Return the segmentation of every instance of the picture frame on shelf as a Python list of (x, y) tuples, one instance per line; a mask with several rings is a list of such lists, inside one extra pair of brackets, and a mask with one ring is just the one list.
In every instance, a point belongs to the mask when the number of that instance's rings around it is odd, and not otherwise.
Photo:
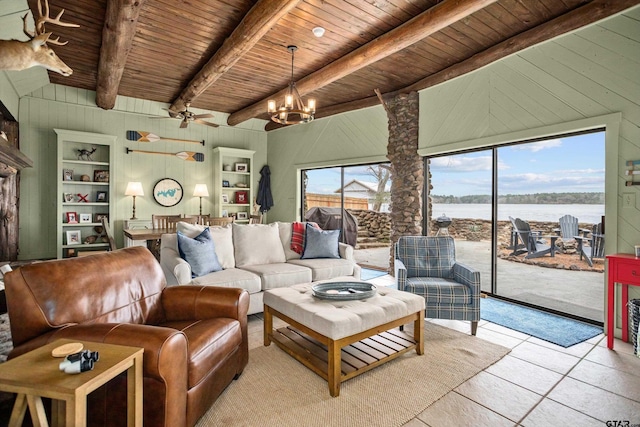
[(236, 218), (239, 220), (246, 220), (248, 219), (248, 215), (247, 212), (237, 212), (237, 214)]
[(109, 182), (109, 170), (95, 170), (94, 173), (94, 182), (107, 183)]
[(80, 230), (68, 230), (70, 231), (66, 231), (66, 235), (67, 245), (76, 245), (81, 243), (81, 234)]
[(65, 214), (66, 218), (66, 222), (69, 224), (77, 224), (78, 222), (78, 217), (77, 212), (66, 212)]
[(228, 205), (229, 201), (229, 198), (227, 194), (222, 194), (222, 203), (227, 203)]
[(223, 180), (222, 183), (222, 187), (230, 187), (230, 182), (227, 180)]
[(241, 172), (245, 173), (248, 172), (248, 164), (246, 163), (235, 163), (235, 171), (237, 172)]
[(91, 214), (87, 213), (83, 213), (79, 214), (79, 222), (84, 224), (93, 222), (92, 221)]
[(74, 172), (73, 169), (63, 169), (63, 181), (73, 181)]
[(94, 222), (99, 223), (101, 223), (102, 219), (105, 218), (108, 220), (109, 219), (109, 215), (107, 214), (96, 213), (95, 215), (94, 213)]
[(74, 194), (70, 193), (64, 193), (63, 196), (63, 201), (66, 203), (70, 203), (74, 202), (75, 198)]
[(96, 202), (104, 203), (107, 202), (108, 198), (107, 199), (108, 193), (109, 192), (103, 191), (98, 191), (96, 194)]
[(227, 210), (222, 210), (221, 212), (221, 216), (224, 217), (228, 217), (229, 215)]
[(235, 194), (235, 203), (238, 204), (247, 204), (248, 202), (248, 192), (246, 191), (236, 191)]

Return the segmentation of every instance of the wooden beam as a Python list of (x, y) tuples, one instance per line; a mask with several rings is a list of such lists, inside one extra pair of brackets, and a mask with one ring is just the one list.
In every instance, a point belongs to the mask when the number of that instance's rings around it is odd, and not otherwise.
[(262, 38), (278, 21), (298, 4), (301, 0), (259, 0), (251, 9), (223, 44), (196, 75), (169, 108), (175, 111), (180, 111), (185, 108), (186, 104), (190, 103), (201, 94), (224, 74)]
[(105, 15), (96, 86), (96, 104), (103, 109), (112, 109), (115, 104), (119, 86), (134, 37), (140, 10), (147, 0), (108, 0)]
[(19, 149), (13, 146), (8, 142), (3, 139), (0, 139), (0, 163), (3, 163), (18, 170), (29, 167), (33, 167), (33, 161), (19, 150)]
[[(514, 53), (555, 37), (588, 25), (639, 4), (640, 0), (622, 0), (618, 1), (606, 0), (595, 0), (587, 4), (545, 23), (510, 38), (471, 57), (402, 89), (390, 92), (384, 95), (394, 96), (399, 93), (408, 93), (412, 91), (420, 91), (473, 71)], [(379, 101), (378, 96), (374, 96), (340, 104), (336, 104), (318, 109), (315, 118), (320, 118), (377, 105)], [(269, 123), (264, 130), (278, 129), (276, 127), (268, 128)]]
[[(296, 82), (296, 87), (301, 96), (323, 87), (341, 78), (380, 60), (405, 48), (429, 36), (493, 3), (498, 0), (445, 0), (400, 26), (388, 32), (313, 73)], [(284, 97), (287, 87), (277, 93), (232, 114), (228, 118), (227, 123), (233, 126), (260, 115), (265, 112), (268, 99)]]

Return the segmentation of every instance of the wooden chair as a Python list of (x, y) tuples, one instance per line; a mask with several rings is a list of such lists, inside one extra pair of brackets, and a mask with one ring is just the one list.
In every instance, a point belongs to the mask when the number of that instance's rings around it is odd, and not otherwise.
[[(545, 244), (541, 239), (543, 237), (539, 232), (531, 230), (528, 222), (524, 221), (519, 218), (516, 218), (512, 221), (515, 228), (515, 232), (526, 249), (527, 253), (525, 259), (537, 258), (549, 254), (553, 258), (555, 254), (555, 242), (558, 236), (547, 236), (551, 241), (550, 245)], [(516, 243), (517, 248), (518, 243)]]
[(568, 241), (574, 239), (582, 233), (582, 237), (587, 237), (590, 231), (591, 230), (585, 229), (580, 229), (578, 223), (578, 218), (571, 215), (563, 215), (559, 220), (559, 229), (553, 230), (560, 235), (562, 241)]
[(152, 215), (152, 225), (153, 229), (166, 229), (175, 230), (175, 225), (180, 219), (182, 215), (176, 214), (178, 215)]
[[(209, 225), (210, 217), (209, 213), (205, 215), (186, 215), (182, 216), (183, 220), (190, 220), (194, 219), (195, 220), (194, 224), (205, 225)], [(191, 221), (184, 221), (187, 222), (191, 223)]]
[(225, 226), (232, 223), (234, 219), (232, 218), (234, 217), (213, 217), (209, 218), (208, 223), (202, 225), (217, 226)]
[(103, 228), (103, 232), (104, 232), (108, 241), (109, 247), (108, 251), (113, 251), (117, 249), (109, 223), (107, 218), (103, 217), (101, 220)]
[[(590, 238), (579, 236), (575, 236), (576, 241), (578, 242), (578, 246), (577, 250), (580, 254), (580, 259), (584, 256), (589, 266), (593, 267), (593, 259), (604, 259), (604, 250), (605, 236), (602, 232), (602, 224), (600, 223), (593, 226)], [(587, 241), (590, 245), (586, 245)]]
[(260, 214), (256, 214), (258, 215), (251, 215), (249, 218), (249, 224), (262, 224), (262, 215)]

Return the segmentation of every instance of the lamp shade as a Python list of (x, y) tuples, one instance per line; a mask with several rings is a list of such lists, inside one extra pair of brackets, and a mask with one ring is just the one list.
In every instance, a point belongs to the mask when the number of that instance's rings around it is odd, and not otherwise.
[(144, 195), (143, 188), (141, 182), (128, 182), (125, 192), (125, 196), (142, 196)]
[(209, 197), (208, 189), (207, 188), (206, 184), (196, 184), (195, 187), (193, 195), (195, 197)]

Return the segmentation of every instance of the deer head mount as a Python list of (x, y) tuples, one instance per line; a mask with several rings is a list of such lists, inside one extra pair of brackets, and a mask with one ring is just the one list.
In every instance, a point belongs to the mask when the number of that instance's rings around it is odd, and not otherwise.
[(58, 73), (64, 76), (68, 76), (72, 74), (73, 70), (64, 63), (46, 43), (58, 45), (64, 45), (69, 42), (60, 42), (59, 37), (52, 39), (52, 32), (46, 32), (45, 27), (46, 23), (54, 24), (65, 27), (80, 27), (76, 24), (61, 22), (61, 17), (64, 12), (63, 8), (55, 18), (49, 18), (49, 9), (48, 0), (44, 0), (44, 11), (40, 0), (38, 0), (38, 17), (35, 21), (35, 27), (33, 33), (27, 29), (27, 13), (23, 18), (23, 32), (29, 37), (29, 41), (7, 40), (0, 40), (0, 69), (9, 70), (21, 70), (37, 66), (42, 66), (47, 69)]

